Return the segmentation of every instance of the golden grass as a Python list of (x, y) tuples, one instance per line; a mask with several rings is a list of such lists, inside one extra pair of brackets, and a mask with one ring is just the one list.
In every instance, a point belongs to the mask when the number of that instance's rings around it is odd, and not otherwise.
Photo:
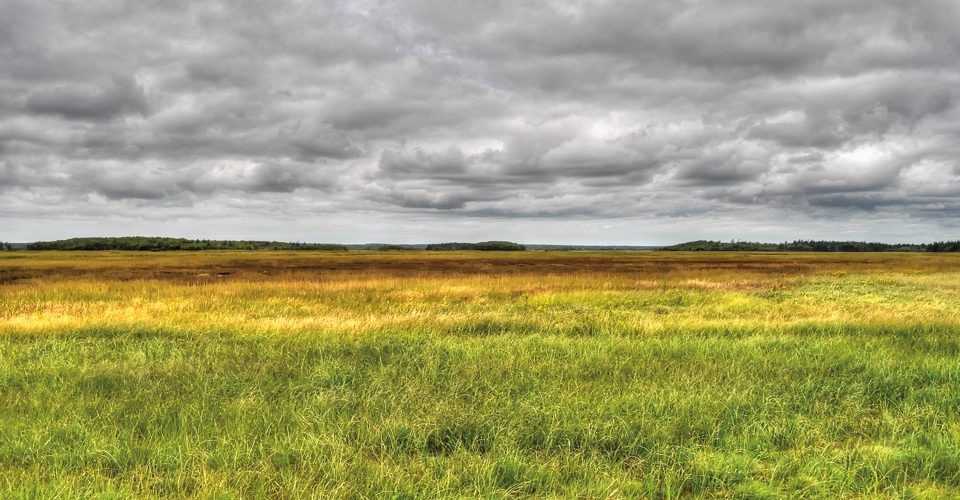
[(960, 256), (947, 254), (532, 253), (428, 252), (362, 253), (254, 252), (140, 253), (105, 252), (0, 252), (0, 493), (4, 496), (347, 496), (726, 497), (957, 496), (960, 488)]

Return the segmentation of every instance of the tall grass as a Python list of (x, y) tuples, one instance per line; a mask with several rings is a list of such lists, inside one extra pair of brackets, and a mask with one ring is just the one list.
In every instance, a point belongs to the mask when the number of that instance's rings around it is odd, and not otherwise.
[(487, 496), (637, 497), (726, 496), (748, 498), (866, 496), (950, 497), (960, 492), (960, 260), (953, 256), (904, 255), (598, 254), (483, 255), (469, 254), (338, 255), (224, 254), (42, 254), (0, 261), (0, 368), (0, 496), (285, 496), (396, 497)]

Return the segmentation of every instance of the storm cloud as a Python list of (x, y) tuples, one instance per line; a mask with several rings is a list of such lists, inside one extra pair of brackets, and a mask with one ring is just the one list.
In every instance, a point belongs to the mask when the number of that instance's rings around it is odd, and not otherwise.
[(254, 2), (91, 0), (85, 2), (0, 0), (0, 240), (23, 240), (101, 234), (151, 234), (347, 242), (506, 238), (529, 242), (660, 243), (705, 237), (775, 240), (798, 237), (908, 240), (958, 239), (960, 207), (960, 3), (944, 0), (800, 0), (783, 3), (729, 0), (563, 1), (297, 1)]

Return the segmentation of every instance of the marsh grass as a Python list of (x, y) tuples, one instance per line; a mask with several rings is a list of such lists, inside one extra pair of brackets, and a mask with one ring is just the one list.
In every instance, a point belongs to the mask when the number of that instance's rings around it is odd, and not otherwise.
[(148, 496), (397, 497), (484, 496), (642, 497), (721, 496), (745, 498), (874, 496), (942, 498), (960, 493), (960, 258), (949, 255), (564, 254), (496, 255), (419, 253), (314, 255), (280, 253), (154, 254), (66, 254), (54, 252), (0, 260), (0, 374), (0, 496)]

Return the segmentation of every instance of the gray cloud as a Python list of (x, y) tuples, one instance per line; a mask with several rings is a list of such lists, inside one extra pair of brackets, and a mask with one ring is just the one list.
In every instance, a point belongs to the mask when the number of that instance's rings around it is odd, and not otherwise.
[(115, 77), (102, 86), (59, 86), (44, 90), (38, 90), (27, 97), (25, 107), (26, 111), (38, 114), (48, 114), (59, 115), (67, 119), (86, 120), (97, 120), (108, 119), (127, 112), (135, 112), (145, 116), (148, 111), (143, 89), (131, 77)]
[[(699, 2), (598, 0), (585, 2), (358, 1), (274, 2), (268, 10), (256, 3), (211, 1), (46, 3), (12, 0), (0, 3), (0, 217), (17, 232), (0, 240), (40, 237), (24, 220), (43, 216), (47, 233), (73, 234), (77, 218), (95, 221), (120, 215), (161, 230), (172, 217), (209, 230), (200, 220), (223, 219), (228, 236), (304, 238), (273, 231), (301, 220), (342, 231), (324, 239), (351, 240), (365, 227), (371, 240), (409, 223), (414, 229), (402, 236), (412, 241), (464, 227), (464, 237), (512, 234), (524, 240), (622, 238), (641, 243), (672, 234), (669, 229), (645, 237), (644, 228), (675, 228), (673, 240), (715, 235), (719, 228), (735, 232), (775, 214), (778, 222), (755, 234), (765, 238), (793, 237), (803, 227), (808, 237), (876, 234), (881, 229), (918, 238), (953, 230), (960, 187), (960, 115), (956, 90), (960, 85), (960, 5), (948, 0), (805, 0), (786, 3), (709, 0)], [(550, 224), (571, 229), (562, 235), (548, 229)]]

